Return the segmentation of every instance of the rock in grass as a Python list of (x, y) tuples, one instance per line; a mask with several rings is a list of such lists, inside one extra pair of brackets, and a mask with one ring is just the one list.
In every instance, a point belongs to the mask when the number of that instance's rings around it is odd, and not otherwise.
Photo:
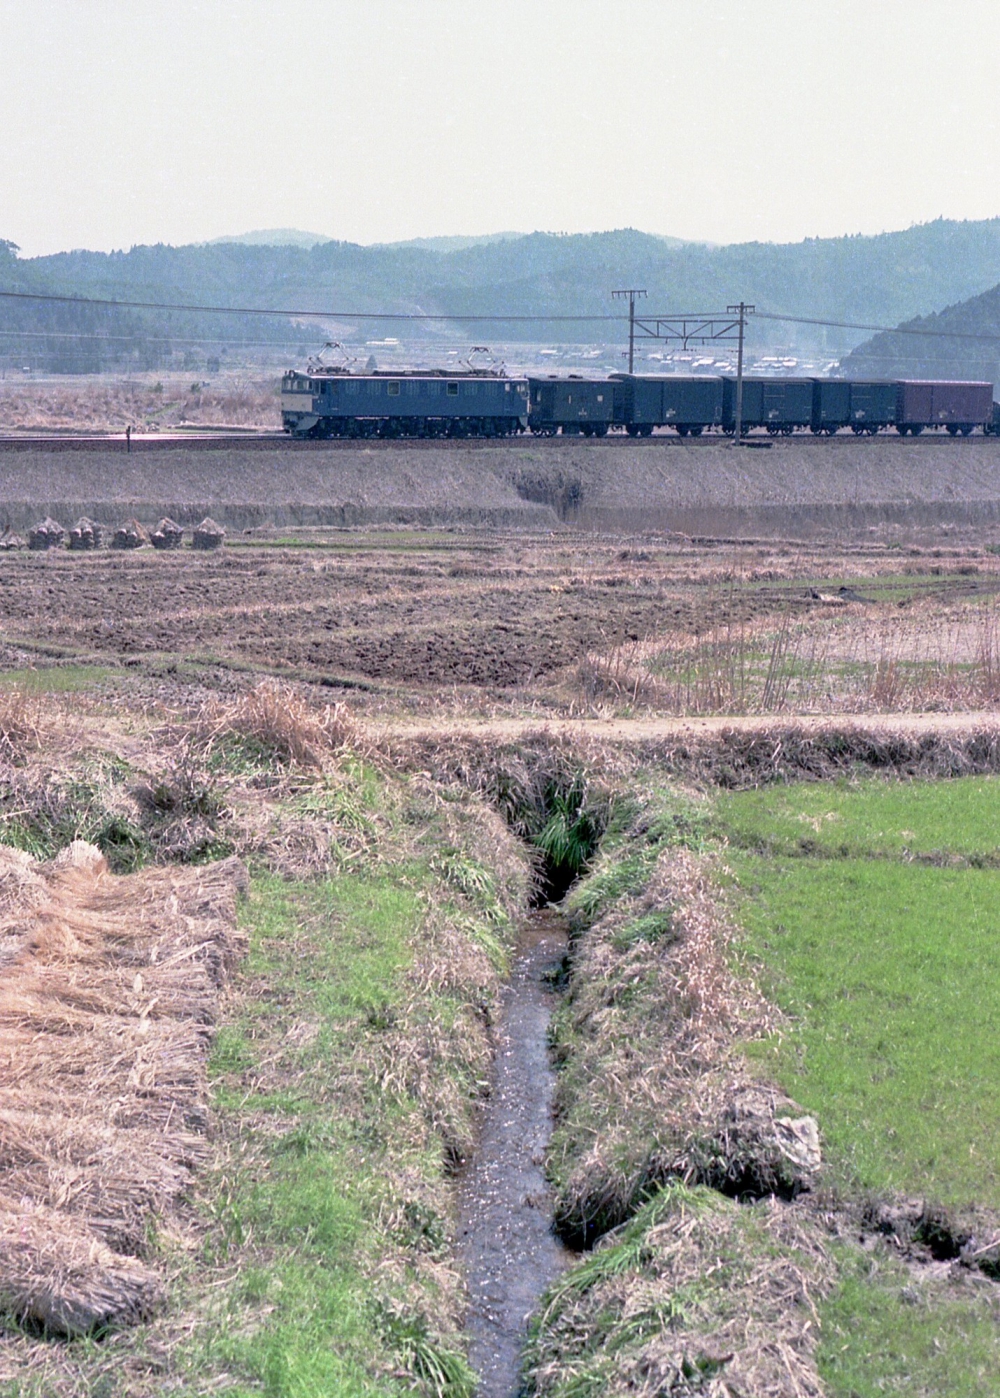
[(711, 1139), (693, 1150), (700, 1180), (724, 1192), (763, 1197), (773, 1194), (788, 1198), (813, 1188), (823, 1163), (818, 1126), (813, 1117), (802, 1114), (796, 1103), (768, 1087), (753, 1083), (738, 1083), (729, 1090), (720, 1119)]
[(221, 547), (225, 538), (225, 530), (213, 521), (210, 517), (206, 517), (195, 529), (193, 533), (193, 547), (197, 549), (208, 550)]
[(71, 550), (92, 550), (101, 546), (103, 535), (101, 526), (87, 517), (81, 517), (69, 532), (69, 546)]
[(183, 528), (168, 517), (164, 517), (150, 536), (153, 547), (160, 550), (176, 549), (180, 547), (183, 539)]
[(122, 550), (135, 549), (148, 545), (150, 541), (148, 533), (138, 520), (132, 518), (125, 521), (114, 533), (111, 544), (113, 548)]
[(47, 517), (30, 531), (28, 537), (29, 548), (38, 551), (60, 546), (65, 536), (65, 529), (50, 517)]

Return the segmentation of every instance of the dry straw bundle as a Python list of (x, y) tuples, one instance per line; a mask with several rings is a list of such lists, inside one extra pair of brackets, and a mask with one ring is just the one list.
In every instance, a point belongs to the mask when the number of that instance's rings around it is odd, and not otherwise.
[(237, 860), (229, 860), (205, 869), (161, 869), (114, 878), (97, 849), (77, 841), (49, 864), (39, 864), (23, 853), (0, 848), (0, 1270), (0, 1309), (55, 1333), (76, 1334), (131, 1322), (150, 1314), (160, 1293), (157, 1275), (143, 1259), (152, 1218), (166, 1215), (187, 1188), (192, 1170), (206, 1157), (207, 1100), (205, 1062), (220, 986), (240, 947), (235, 928), (235, 898), (246, 876)]

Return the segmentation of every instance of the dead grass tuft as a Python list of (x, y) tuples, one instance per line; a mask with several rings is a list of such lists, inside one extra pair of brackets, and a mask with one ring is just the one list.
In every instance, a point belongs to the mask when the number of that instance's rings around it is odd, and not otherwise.
[(310, 707), (292, 686), (268, 679), (234, 701), (224, 702), (213, 698), (203, 706), (193, 725), (192, 736), (204, 754), (208, 754), (234, 739), (257, 749), (258, 753), (283, 763), (322, 769), (332, 754), (348, 746), (357, 746), (360, 733), (345, 704), (338, 703), (319, 709)]
[[(631, 866), (631, 887), (608, 899), (593, 924), (576, 939), (567, 1000), (557, 1023), (557, 1054), (565, 1065), (556, 1089), (557, 1126), (550, 1153), (550, 1171), (557, 1185), (556, 1223), (563, 1237), (585, 1246), (629, 1217), (662, 1183), (675, 1178), (703, 1182), (731, 1194), (792, 1196), (811, 1185), (820, 1161), (816, 1127), (787, 1097), (751, 1082), (738, 1046), (747, 1037), (772, 1030), (772, 1012), (753, 985), (733, 972), (729, 952), (731, 928), (716, 892), (716, 872), (710, 858), (670, 845), (643, 870), (619, 848), (610, 867), (598, 865), (592, 881), (597, 888)], [(576, 896), (581, 907), (589, 895), (585, 883)]]
[(0, 763), (17, 763), (23, 761), (26, 753), (39, 745), (42, 727), (40, 703), (37, 697), (26, 694), (20, 690), (0, 690)]

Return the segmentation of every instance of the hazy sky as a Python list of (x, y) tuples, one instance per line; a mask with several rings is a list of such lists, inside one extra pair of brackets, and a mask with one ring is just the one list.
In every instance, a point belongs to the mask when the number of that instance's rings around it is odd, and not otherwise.
[(407, 0), (0, 0), (0, 232), (30, 254), (75, 247), (110, 249), (157, 241), (180, 243), (258, 228), (295, 227), (362, 242), (502, 230), (587, 231), (625, 226), (709, 241), (772, 240), (898, 228), (937, 217), (982, 218), (1000, 214), (1000, 4), (992, 0)]

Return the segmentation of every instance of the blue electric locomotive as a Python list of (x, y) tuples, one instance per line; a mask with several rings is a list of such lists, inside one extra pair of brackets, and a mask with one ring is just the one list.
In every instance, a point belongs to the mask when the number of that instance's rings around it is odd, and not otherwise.
[(526, 380), (509, 378), (496, 370), (471, 368), (460, 371), (419, 371), (355, 373), (324, 367), (305, 373), (290, 370), (281, 381), (281, 405), (284, 430), (294, 436), (319, 438), (480, 437), (508, 436), (526, 430), (528, 422), (528, 388)]

